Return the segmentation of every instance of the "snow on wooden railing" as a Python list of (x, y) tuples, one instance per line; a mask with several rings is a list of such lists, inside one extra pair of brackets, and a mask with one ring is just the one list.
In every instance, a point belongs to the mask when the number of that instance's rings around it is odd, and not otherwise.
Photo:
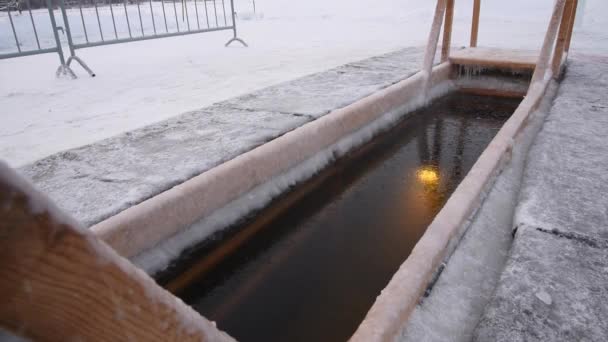
[(424, 58), (422, 72), (425, 78), (423, 96), (426, 98), (430, 89), (432, 68), (435, 57), (444, 15), (446, 10), (446, 4), (447, 0), (438, 0), (430, 33), (425, 51), (425, 56)]
[(180, 300), (161, 288), (146, 274), (118, 254), (94, 235), (57, 209), (48, 199), (7, 166), (0, 162), (0, 304), (0, 326), (10, 332), (37, 341), (114, 341), (127, 340), (150, 341), (234, 341), (228, 335), (222, 332)]
[(558, 29), (562, 20), (562, 18), (566, 1), (572, 1), (570, 0), (556, 0), (552, 15), (538, 59), (534, 73), (532, 78), (531, 85), (539, 82), (543, 82), (549, 76), (547, 73), (551, 64), (551, 59), (555, 57), (552, 51), (557, 35)]
[[(547, 76), (552, 75), (557, 78), (565, 61), (564, 55), (569, 50), (577, 6), (577, 0), (556, 0), (550, 22), (536, 64), (535, 72), (531, 83), (541, 81)], [(442, 23), (445, 22), (443, 36), (441, 58), (442, 62), (448, 61), (450, 54), (454, 6), (455, 0), (438, 0), (436, 6), (434, 17), (426, 48), (422, 69), (422, 73), (427, 79), (424, 86), (424, 97), (428, 92), (429, 82), (428, 77), (435, 59)], [(471, 47), (477, 46), (481, 0), (474, 0), (471, 34)]]

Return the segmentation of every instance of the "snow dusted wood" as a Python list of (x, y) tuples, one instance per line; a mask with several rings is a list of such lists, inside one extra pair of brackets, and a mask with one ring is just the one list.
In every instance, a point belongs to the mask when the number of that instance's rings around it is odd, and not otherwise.
[(454, 64), (466, 66), (473, 66), (490, 68), (523, 69), (532, 70), (535, 68), (538, 57), (538, 52), (534, 51), (496, 48), (479, 47), (467, 48), (452, 52), (449, 58), (450, 62)]
[(471, 35), (470, 42), (470, 47), (475, 47), (477, 46), (478, 36), (479, 26), (480, 8), (480, 4), (481, 0), (474, 0), (473, 14), (472, 21)]
[(562, 19), (560, 24), (558, 37), (555, 45), (553, 61), (552, 62), (552, 69), (553, 77), (557, 79), (561, 73), (561, 68), (564, 63), (563, 59), (570, 28), (573, 20), (573, 16), (574, 0), (566, 0), (565, 6), (563, 12)]
[(435, 57), (440, 34), (442, 23), (446, 8), (446, 0), (438, 0), (431, 29), (426, 47), (424, 60), (422, 70), (422, 72), (425, 78), (424, 89), (423, 93), (425, 97), (428, 93), (431, 81), (430, 82), (432, 68)]
[(2, 301), (0, 308), (0, 325), (10, 331), (36, 341), (117, 341), (128, 340), (151, 341), (232, 341), (230, 337), (216, 329), (213, 324), (203, 318), (180, 300), (161, 288), (149, 277), (96, 238), (93, 234), (59, 211), (52, 203), (6, 165), (0, 162), (0, 294)]
[(448, 59), (450, 52), (453, 21), (454, 9), (454, 4), (455, 0), (447, 0), (447, 6), (445, 16), (444, 31), (443, 35), (442, 50), (441, 62), (445, 62), (449, 60)]
[(552, 15), (544, 40), (532, 79), (531, 83), (541, 82), (545, 79), (547, 71), (551, 65), (552, 52), (552, 48), (555, 42), (556, 37), (560, 22), (561, 22), (566, 0), (556, 0)]

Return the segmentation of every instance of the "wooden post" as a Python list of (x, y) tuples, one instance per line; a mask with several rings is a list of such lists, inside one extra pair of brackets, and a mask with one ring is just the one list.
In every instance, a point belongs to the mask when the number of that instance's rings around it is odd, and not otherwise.
[(548, 67), (550, 67), (551, 52), (557, 33), (561, 21), (566, 0), (556, 0), (552, 15), (539, 56), (533, 76), (532, 75), (531, 86), (532, 86), (537, 82), (543, 81)]
[(572, 11), (570, 24), (567, 37), (566, 39), (565, 52), (568, 53), (569, 51), (575, 23), (578, 7), (578, 0), (574, 0)]
[(230, 337), (216, 329), (213, 324), (203, 318), (180, 300), (161, 288), (149, 277), (77, 223), (59, 211), (52, 203), (6, 165), (0, 162), (0, 303), (0, 326), (14, 333), (36, 341), (122, 341), (127, 340), (150, 341), (233, 341)]
[(474, 0), (473, 16), (472, 21), (471, 36), (470, 43), (470, 47), (477, 47), (478, 37), (479, 26), (480, 10), (480, 4), (481, 0)]
[(437, 0), (437, 4), (433, 21), (426, 48), (422, 71), (425, 75), (425, 79), (423, 87), (423, 97), (426, 99), (430, 88), (432, 69), (435, 57), (440, 34), (442, 23), (446, 8), (446, 0)]
[(572, 10), (574, 4), (574, 0), (566, 0), (565, 6), (563, 12), (562, 19), (560, 24), (558, 37), (555, 46), (553, 55), (552, 68), (553, 77), (557, 79), (561, 72), (562, 61), (565, 49), (566, 42), (571, 23), (573, 13)]
[(447, 0), (447, 6), (445, 15), (445, 19), (443, 36), (442, 51), (441, 62), (445, 62), (448, 60), (450, 52), (453, 21), (454, 9), (454, 4), (455, 0)]

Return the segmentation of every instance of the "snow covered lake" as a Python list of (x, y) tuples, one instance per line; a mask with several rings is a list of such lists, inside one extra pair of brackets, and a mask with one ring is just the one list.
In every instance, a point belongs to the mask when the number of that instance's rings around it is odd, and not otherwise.
[[(56, 53), (0, 61), (0, 158), (16, 167), (63, 150), (83, 145), (274, 84), (357, 60), (384, 53), (404, 47), (425, 45), (435, 1), (422, 0), (334, 1), (314, 0), (291, 2), (276, 0), (256, 0), (256, 15), (250, 0), (235, 0), (239, 35), (250, 44), (249, 48), (238, 47), (224, 48), (223, 44), (232, 36), (226, 31), (84, 49), (77, 52), (99, 76), (91, 79), (79, 66), (74, 66), (79, 80), (57, 79), (53, 73), (59, 62)], [(514, 1), (486, 0), (482, 6), (479, 45), (536, 49), (540, 46), (554, 0)], [(603, 0), (579, 1), (585, 9), (579, 17), (572, 49), (573, 53), (608, 54), (608, 3)], [(453, 37), (456, 46), (465, 46), (468, 41), (472, 1), (457, 1)], [(10, 52), (14, 45), (6, 12), (0, 14), (0, 52)], [(34, 44), (33, 33), (29, 28), (29, 15), (13, 15), (17, 31), (26, 37), (22, 47)], [(90, 41), (99, 39), (99, 29), (95, 30), (94, 9), (83, 9)], [(141, 35), (136, 5), (128, 5), (133, 36)], [(167, 6), (167, 17), (177, 14), (179, 19), (167, 22), (169, 32), (183, 24), (180, 6), (174, 14), (172, 6)], [(101, 10), (102, 32), (109, 37), (114, 33), (108, 11)], [(116, 7), (117, 35), (128, 35), (126, 23)], [(82, 42), (84, 31), (70, 20), (77, 42)], [(39, 34), (44, 48), (51, 36), (43, 32), (44, 23), (40, 23)], [(143, 19), (143, 33), (153, 32), (152, 20)], [(34, 12), (36, 19), (45, 20), (44, 10)], [(144, 14), (149, 12), (149, 3), (141, 3), (141, 9)], [(200, 25), (206, 25), (205, 16), (199, 11)], [(193, 11), (189, 8), (190, 24), (194, 25)], [(155, 16), (160, 14), (156, 9), (160, 4), (153, 3)], [(219, 11), (219, 24), (224, 23), (223, 14)], [(78, 14), (74, 11), (69, 11), (70, 18)], [(217, 24), (212, 16), (210, 26)]]

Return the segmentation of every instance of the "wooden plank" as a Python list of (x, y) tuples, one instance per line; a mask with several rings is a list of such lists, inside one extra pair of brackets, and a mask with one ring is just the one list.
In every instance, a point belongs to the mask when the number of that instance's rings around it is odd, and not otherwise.
[(216, 329), (213, 324), (203, 318), (180, 300), (161, 288), (149, 277), (96, 238), (93, 234), (62, 213), (46, 198), (4, 164), (0, 162), (0, 294), (2, 301), (0, 308), (0, 326), (14, 333), (36, 341), (116, 341), (127, 340), (150, 341), (233, 341), (230, 337)]
[(566, 53), (569, 52), (574, 27), (576, 19), (576, 17), (578, 6), (578, 0), (574, 0), (572, 11), (570, 24), (566, 41), (565, 49)]
[(477, 46), (478, 38), (479, 24), (480, 12), (480, 4), (481, 0), (474, 0), (473, 14), (472, 21), (471, 35), (470, 42), (470, 47), (475, 47)]
[(541, 50), (538, 59), (534, 73), (531, 82), (531, 86), (535, 83), (543, 81), (547, 70), (550, 66), (551, 51), (555, 41), (560, 22), (561, 22), (566, 0), (556, 0), (551, 19), (549, 23)]
[(447, 0), (447, 6), (445, 16), (444, 31), (443, 36), (441, 61), (442, 63), (447, 61), (450, 53), (453, 21), (454, 9), (454, 0)]
[(532, 70), (535, 68), (538, 55), (536, 51), (492, 48), (483, 48), (478, 47), (474, 48), (467, 48), (452, 52), (448, 60), (453, 64), (472, 66), (505, 68), (510, 69), (523, 69)]
[(572, 0), (567, 0), (563, 12), (562, 19), (560, 24), (558, 36), (557, 41), (555, 45), (553, 56), (552, 65), (552, 69), (553, 77), (557, 79), (561, 73), (561, 69), (563, 57), (570, 27), (573, 13), (574, 1)]

